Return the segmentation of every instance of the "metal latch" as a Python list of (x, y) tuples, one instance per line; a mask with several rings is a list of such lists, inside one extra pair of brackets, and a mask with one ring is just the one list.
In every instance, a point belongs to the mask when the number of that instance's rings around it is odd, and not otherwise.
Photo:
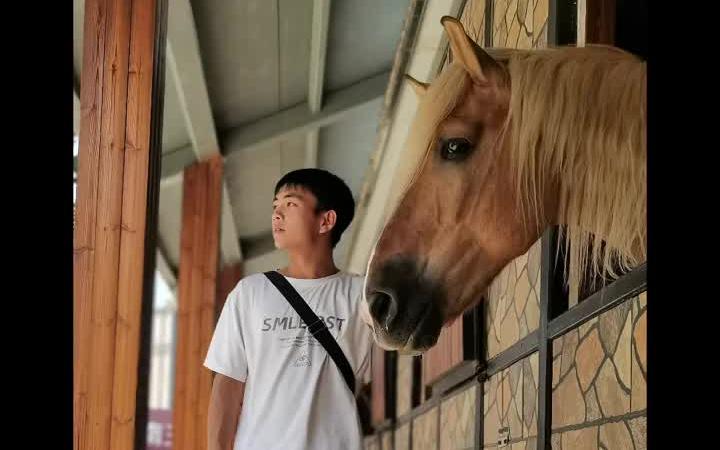
[(503, 427), (505, 428), (500, 428), (498, 431), (498, 439), (497, 443), (499, 448), (505, 447), (509, 445), (510, 437), (510, 428), (508, 427)]

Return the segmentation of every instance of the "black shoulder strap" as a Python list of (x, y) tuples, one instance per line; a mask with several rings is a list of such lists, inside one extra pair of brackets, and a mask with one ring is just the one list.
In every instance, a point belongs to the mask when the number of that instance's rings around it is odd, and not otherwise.
[(355, 394), (355, 379), (352, 367), (341, 349), (327, 328), (325, 324), (311, 309), (300, 295), (285, 278), (283, 275), (276, 271), (271, 271), (263, 273), (276, 287), (284, 296), (299, 315), (303, 321), (307, 326), (308, 331), (321, 343), (333, 360), (339, 369), (352, 393)]

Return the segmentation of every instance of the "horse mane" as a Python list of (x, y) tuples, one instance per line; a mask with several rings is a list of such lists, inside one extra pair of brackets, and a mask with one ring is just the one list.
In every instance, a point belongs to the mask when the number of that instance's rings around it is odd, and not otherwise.
[[(629, 53), (612, 47), (593, 46), (527, 50), (505, 49), (487, 49), (489, 53), (509, 75), (511, 95), (506, 140), (517, 191), (518, 207), (525, 223), (529, 213), (544, 218), (543, 204), (548, 180), (554, 180), (559, 193), (558, 216), (562, 234), (558, 247), (565, 245), (565, 278), (581, 282), (590, 274), (593, 281), (600, 276), (614, 277), (644, 261), (646, 256), (646, 64)], [(407, 189), (422, 169), (437, 127), (458, 104), (470, 78), (459, 64), (449, 64), (430, 85), (419, 106), (406, 148), (414, 149), (418, 153), (404, 156), (403, 163)]]
[(593, 46), (584, 48), (565, 48), (529, 51), (515, 51), (508, 53), (506, 65), (511, 81), (510, 120), (510, 154), (521, 210), (541, 217), (547, 180), (556, 180), (559, 194), (558, 221), (563, 225), (562, 238), (568, 258), (565, 263), (566, 276), (581, 283), (587, 275), (584, 269), (589, 264), (593, 282), (599, 276), (614, 277), (646, 260), (646, 64), (629, 53), (610, 47)]
[[(645, 261), (647, 256), (646, 111), (646, 64), (629, 53), (613, 47), (591, 46), (583, 48), (570, 47), (532, 50), (488, 49), (488, 53), (506, 70), (510, 81), (510, 109), (506, 134), (517, 192), (518, 208), (527, 224), (528, 213), (542, 218), (547, 179), (556, 181), (559, 194), (558, 215), (562, 236), (558, 242), (565, 247), (565, 277), (581, 283), (590, 275), (593, 283), (598, 276), (615, 278), (621, 273)], [(437, 127), (456, 107), (466, 89), (469, 77), (460, 64), (449, 64), (430, 85), (419, 105), (406, 147), (414, 152), (403, 156), (397, 180), (409, 188), (424, 165)]]

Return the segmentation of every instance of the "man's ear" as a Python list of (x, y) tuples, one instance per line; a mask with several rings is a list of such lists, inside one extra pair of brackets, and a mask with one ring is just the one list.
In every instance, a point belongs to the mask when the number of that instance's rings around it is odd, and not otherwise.
[(330, 210), (322, 213), (322, 221), (320, 227), (320, 234), (329, 233), (333, 229), (336, 223), (337, 219), (337, 215), (334, 210)]

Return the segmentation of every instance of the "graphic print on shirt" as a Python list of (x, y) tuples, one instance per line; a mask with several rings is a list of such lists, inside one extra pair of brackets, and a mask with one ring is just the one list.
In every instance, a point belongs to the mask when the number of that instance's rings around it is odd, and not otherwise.
[(307, 367), (311, 366), (310, 356), (306, 353), (302, 353), (300, 357), (297, 359), (293, 365), (296, 367)]
[(304, 334), (293, 337), (281, 337), (280, 339), (283, 343), (283, 347), (291, 347), (300, 348), (308, 346), (312, 346), (321, 345), (312, 335), (308, 334)]
[[(273, 317), (267, 317), (263, 319), (262, 332), (276, 334), (281, 342), (281, 347), (287, 348), (291, 351), (301, 350), (300, 355), (294, 360), (293, 367), (310, 367), (312, 363), (309, 348), (322, 345), (307, 330), (307, 326), (298, 315), (293, 316)], [(318, 315), (318, 317), (337, 339), (337, 334), (342, 331), (343, 325), (347, 319), (330, 315), (326, 317)], [(288, 336), (290, 330), (299, 330), (298, 334)]]

